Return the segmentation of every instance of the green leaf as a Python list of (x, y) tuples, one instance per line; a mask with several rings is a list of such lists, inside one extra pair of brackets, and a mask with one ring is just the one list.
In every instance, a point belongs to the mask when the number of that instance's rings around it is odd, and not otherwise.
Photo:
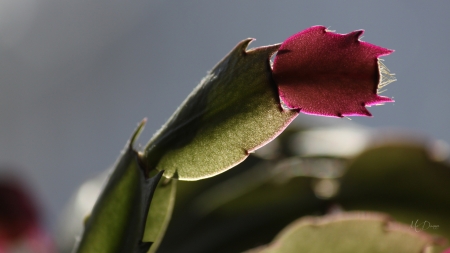
[(153, 193), (162, 175), (162, 171), (150, 178), (146, 179), (144, 172), (140, 165), (138, 154), (132, 147), (135, 140), (143, 127), (145, 121), (142, 121), (116, 163), (113, 171), (104, 189), (96, 203), (91, 214), (85, 224), (85, 230), (75, 252), (82, 253), (108, 253), (121, 252), (142, 253), (147, 252), (152, 243), (142, 243), (142, 237), (144, 232), (145, 222), (149, 208)]
[(410, 253), (437, 252), (437, 245), (438, 241), (429, 235), (423, 232), (416, 232), (407, 225), (402, 224), (392, 221), (388, 216), (375, 213), (354, 212), (350, 213), (343, 213), (321, 217), (308, 217), (302, 218), (294, 222), (282, 231), (274, 240), (271, 244), (250, 251), (247, 253), (285, 253), (296, 252), (321, 253), (325, 252), (342, 253), (354, 252), (363, 253)]
[(144, 235), (142, 241), (147, 242), (151, 242), (153, 243), (149, 249), (148, 253), (155, 253), (163, 237), (169, 223), (172, 213), (174, 205), (177, 181), (172, 179), (162, 179), (159, 183), (153, 196), (152, 202), (148, 213)]
[(273, 139), (298, 115), (298, 111), (283, 109), (280, 103), (276, 86), (272, 78), (270, 62), (269, 58), (280, 46), (276, 45), (256, 48), (246, 51), (248, 45), (253, 39), (248, 39), (241, 42), (220, 62), (213, 68), (177, 110), (163, 127), (155, 135), (146, 146), (143, 158), (149, 168), (154, 168), (165, 171), (164, 176), (187, 180), (197, 180), (213, 176), (228, 170), (244, 160), (250, 153), (264, 145)]
[(387, 212), (397, 220), (409, 224), (416, 224), (418, 228), (428, 232), (442, 235), (450, 239), (450, 221), (448, 217), (450, 209), (450, 196), (448, 190), (450, 179), (450, 165), (436, 160), (436, 154), (430, 148), (432, 142), (428, 141), (425, 143), (407, 143), (403, 142), (380, 144), (365, 151), (353, 160), (341, 182), (341, 190), (334, 200), (338, 202), (347, 210), (369, 210)]
[(179, 181), (177, 187), (177, 199), (173, 217), (169, 228), (160, 249), (164, 252), (241, 252), (262, 243), (268, 243), (281, 229), (294, 220), (301, 216), (321, 213), (323, 209), (327, 209), (322, 200), (316, 198), (310, 186), (312, 182), (311, 178), (299, 177), (286, 181), (283, 175), (274, 170), (273, 163), (267, 163), (251, 154), (245, 161), (232, 170), (214, 177), (198, 181)]

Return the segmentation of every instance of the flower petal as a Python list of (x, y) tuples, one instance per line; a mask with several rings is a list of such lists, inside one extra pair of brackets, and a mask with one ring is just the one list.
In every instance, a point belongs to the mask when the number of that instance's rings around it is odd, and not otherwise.
[[(371, 116), (371, 113), (364, 107), (394, 101), (390, 98), (377, 95), (377, 90), (395, 78), (382, 83), (379, 66), (383, 66), (383, 72), (388, 69), (380, 63), (378, 57), (392, 53), (394, 51), (364, 42), (358, 40), (363, 33), (362, 29), (348, 34), (339, 34), (327, 31), (325, 26), (314, 26), (292, 36), (283, 42), (274, 60), (273, 69), (273, 77), (278, 86), (279, 94), (283, 103), (290, 108), (297, 109), (306, 114), (335, 117), (352, 116)], [(393, 75), (388, 72), (388, 77)]]

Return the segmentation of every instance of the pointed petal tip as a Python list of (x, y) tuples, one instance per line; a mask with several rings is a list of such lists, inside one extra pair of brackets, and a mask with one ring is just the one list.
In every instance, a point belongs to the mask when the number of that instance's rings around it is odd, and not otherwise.
[(302, 31), (301, 32), (307, 31), (310, 30), (318, 30), (329, 31), (326, 29), (328, 28), (322, 25), (316, 25), (314, 26), (313, 26)]
[(346, 36), (353, 37), (357, 40), (359, 40), (362, 35), (364, 32), (364, 30), (356, 30), (352, 32), (345, 35)]
[(352, 111), (347, 113), (342, 114), (342, 116), (348, 117), (351, 116), (368, 117), (373, 117), (373, 116), (367, 109), (364, 105), (360, 106), (362, 107), (356, 108)]
[(381, 51), (378, 55), (377, 53), (377, 58), (380, 57), (389, 55), (394, 52), (396, 51), (392, 49), (382, 48), (382, 53)]
[(362, 110), (362, 114), (359, 116), (373, 117), (373, 115), (369, 112), (371, 111), (368, 111), (366, 107), (363, 107)]
[[(314, 32), (319, 32), (323, 33), (331, 32), (333, 31), (328, 30), (327, 27), (320, 25), (316, 25), (299, 32), (294, 35), (295, 36), (299, 36), (297, 35), (307, 33)], [(293, 37), (292, 35), (291, 37)]]
[(394, 102), (396, 101), (391, 98), (383, 96), (378, 96), (377, 94), (377, 100), (384, 103), (389, 102), (387, 103)]
[(375, 99), (366, 103), (366, 106), (378, 105), (382, 105), (386, 103), (392, 103), (396, 101), (391, 98), (382, 96), (378, 96), (378, 94)]

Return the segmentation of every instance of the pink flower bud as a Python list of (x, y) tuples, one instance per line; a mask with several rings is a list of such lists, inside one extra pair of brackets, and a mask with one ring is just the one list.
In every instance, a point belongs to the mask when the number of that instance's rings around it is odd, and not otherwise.
[(396, 79), (380, 61), (378, 57), (390, 54), (394, 51), (360, 41), (359, 38), (363, 33), (362, 29), (348, 34), (339, 34), (328, 31), (325, 26), (314, 26), (292, 36), (283, 42), (274, 60), (273, 67), (273, 77), (278, 86), (279, 94), (282, 101), (288, 108), (297, 109), (306, 114), (334, 117), (353, 116), (373, 116), (365, 107), (394, 101), (390, 98), (378, 95), (378, 90)]

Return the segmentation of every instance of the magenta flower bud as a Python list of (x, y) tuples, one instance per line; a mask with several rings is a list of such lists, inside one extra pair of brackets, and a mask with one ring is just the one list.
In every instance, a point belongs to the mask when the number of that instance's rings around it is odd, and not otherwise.
[(290, 37), (283, 42), (274, 60), (273, 67), (273, 77), (278, 86), (279, 94), (282, 101), (286, 106), (306, 114), (334, 117), (353, 116), (372, 116), (365, 106), (384, 104), (388, 102), (395, 102), (390, 98), (378, 95), (379, 89), (396, 80), (390, 72), (380, 61), (379, 57), (390, 54), (394, 51), (360, 41), (359, 38), (363, 33), (362, 29), (348, 34), (339, 34), (328, 31), (325, 26), (313, 26)]
[(15, 251), (16, 248), (21, 248), (20, 252), (41, 253), (53, 253), (54, 249), (52, 241), (48, 234), (41, 226), (39, 219), (38, 209), (32, 198), (26, 188), (22, 185), (20, 181), (12, 179), (7, 180), (3, 179), (0, 182), (0, 253)]

